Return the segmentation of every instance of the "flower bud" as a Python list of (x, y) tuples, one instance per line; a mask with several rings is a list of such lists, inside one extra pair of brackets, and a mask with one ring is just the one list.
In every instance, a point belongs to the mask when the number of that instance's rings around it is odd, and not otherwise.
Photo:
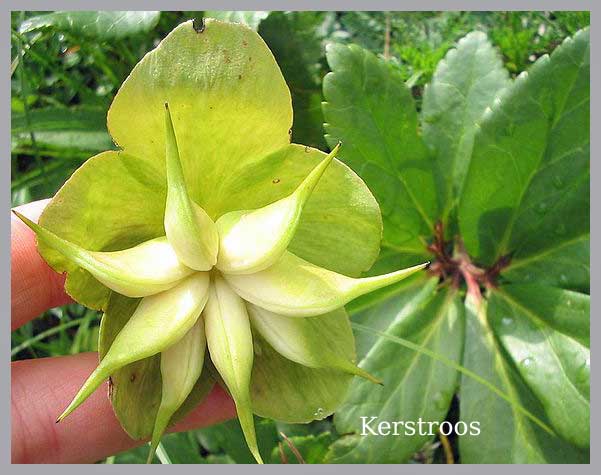
[(270, 345), (279, 353), (286, 358), (302, 365), (313, 368), (330, 368), (339, 370), (362, 377), (377, 384), (383, 383), (364, 370), (356, 366), (343, 355), (335, 353), (328, 344), (324, 344), (328, 337), (326, 330), (327, 323), (323, 320), (334, 315), (323, 315), (319, 317), (298, 318), (282, 316), (248, 303), (247, 308), (253, 326)]
[(244, 299), (260, 307), (285, 316), (308, 317), (324, 314), (342, 306), (359, 296), (400, 281), (425, 267), (427, 263), (379, 276), (363, 278), (351, 278), (314, 265), (287, 251), (274, 265), (262, 271), (249, 275), (238, 275), (224, 274), (225, 278), (231, 287)]
[(297, 188), (293, 193), (286, 197), (259, 209), (236, 211), (228, 213), (219, 218), (216, 223), (220, 238), (220, 247), (217, 266), (223, 272), (235, 274), (248, 274), (262, 270), (270, 266), (281, 257), (293, 237), (300, 219), (301, 213), (306, 202), (328, 166), (334, 158), (340, 146), (338, 144), (310, 173)]
[(126, 250), (109, 252), (88, 251), (77, 245), (63, 239), (28, 219), (17, 212), (13, 211), (20, 219), (36, 233), (38, 239), (62, 254), (73, 262), (89, 272), (98, 280), (107, 287), (125, 296), (137, 298), (152, 295), (174, 287), (180, 280), (195, 272), (180, 262), (174, 250), (165, 237), (153, 239)]
[(235, 403), (238, 416), (246, 441), (253, 455), (258, 462), (262, 463), (257, 444), (250, 395), (250, 384), (253, 362), (253, 345), (249, 319), (244, 302), (228, 285), (219, 275), (215, 275), (213, 282), (209, 291), (209, 299), (203, 314), (205, 324), (206, 336), (211, 359), (224, 381)]
[(162, 383), (161, 402), (158, 410), (152, 435), (151, 448), (148, 458), (148, 463), (151, 462), (159, 442), (173, 415), (184, 402), (192, 390), (202, 371), (204, 360), (206, 344), (204, 322), (201, 316), (183, 338), (161, 352), (161, 362), (160, 366)]
[(142, 299), (135, 311), (113, 342), (111, 346), (99, 365), (86, 381), (73, 400), (57, 421), (62, 420), (81, 404), (99, 385), (115, 371), (131, 363), (157, 354), (181, 339), (196, 322), (208, 299), (209, 278), (207, 273), (195, 273), (171, 289)]
[(219, 239), (215, 224), (205, 211), (190, 199), (188, 192), (181, 163), (174, 129), (168, 105), (165, 105), (166, 147), (167, 195), (164, 224), (167, 237), (181, 261), (188, 266), (198, 271), (208, 271), (215, 265), (217, 258)]

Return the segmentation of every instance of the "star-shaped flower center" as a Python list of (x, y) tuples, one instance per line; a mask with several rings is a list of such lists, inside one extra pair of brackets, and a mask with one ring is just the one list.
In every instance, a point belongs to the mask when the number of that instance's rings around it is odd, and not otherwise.
[(182, 166), (170, 110), (165, 103), (167, 193), (164, 221), (165, 235), (125, 250), (109, 252), (89, 251), (63, 239), (20, 215), (21, 219), (35, 231), (39, 239), (87, 271), (108, 288), (127, 297), (142, 298), (135, 311), (118, 335), (107, 353), (59, 419), (63, 419), (75, 409), (111, 374), (128, 364), (161, 353), (162, 397), (153, 432), (151, 457), (173, 415), (189, 395), (203, 368), (206, 346), (214, 364), (235, 402), (239, 418), (250, 449), (259, 462), (249, 387), (253, 363), (253, 341), (251, 326), (281, 355), (297, 363), (313, 368), (333, 368), (378, 382), (374, 377), (329, 347), (326, 340), (318, 350), (308, 343), (310, 336), (320, 330), (311, 317), (334, 312), (356, 297), (399, 281), (423, 268), (424, 264), (381, 276), (362, 278), (351, 278), (311, 264), (287, 250), (297, 228), (305, 204), (338, 151), (339, 145), (314, 168), (291, 194), (259, 209), (233, 211), (220, 216), (215, 222), (189, 195)]

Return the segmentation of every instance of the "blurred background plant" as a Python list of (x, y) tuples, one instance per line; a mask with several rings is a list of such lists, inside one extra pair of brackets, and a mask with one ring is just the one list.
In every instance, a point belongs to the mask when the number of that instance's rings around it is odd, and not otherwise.
[[(398, 71), (410, 87), (419, 108), (424, 85), (429, 82), (437, 64), (458, 39), (473, 30), (485, 31), (501, 53), (507, 69), (515, 76), (526, 69), (539, 57), (550, 52), (566, 38), (590, 23), (589, 12), (83, 12), (13, 12), (11, 19), (11, 133), (11, 190), (13, 206), (52, 196), (78, 166), (94, 154), (114, 147), (106, 129), (106, 113), (115, 93), (134, 65), (178, 24), (191, 18), (207, 16), (245, 23), (258, 30), (274, 54), (292, 92), (295, 113), (293, 141), (327, 149), (323, 134), (322, 79), (328, 70), (324, 49), (329, 42), (354, 43), (379, 55)], [(99, 315), (76, 304), (52, 310), (12, 333), (12, 360), (71, 354), (96, 350)], [(252, 460), (236, 420), (210, 428), (167, 436), (158, 454), (161, 463), (248, 463)], [(265, 420), (258, 421), (258, 435), (264, 459), (276, 463), (320, 463), (337, 435), (330, 419), (307, 425), (296, 426)], [(449, 440), (431, 442), (413, 457), (416, 463), (444, 462), (454, 447), (444, 447)], [(108, 458), (104, 463), (136, 463), (145, 461), (146, 449), (140, 448)]]

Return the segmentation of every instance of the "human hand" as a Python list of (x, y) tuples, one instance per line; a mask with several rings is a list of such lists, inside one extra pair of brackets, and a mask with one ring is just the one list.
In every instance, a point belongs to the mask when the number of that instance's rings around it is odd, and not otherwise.
[[(11, 363), (11, 445), (12, 463), (91, 463), (113, 454), (140, 445), (145, 442), (132, 440), (122, 429), (113, 411), (105, 391), (96, 391), (78, 410), (59, 424), (55, 423), (56, 418), (68, 404), (98, 363), (97, 353), (84, 353), (78, 355), (18, 361)], [(48, 309), (72, 302), (64, 290), (64, 276), (55, 273), (38, 254), (34, 233), (15, 216), (11, 216), (11, 330), (18, 328)], [(219, 386), (215, 386), (209, 396), (182, 421), (174, 426), (171, 431), (182, 431), (214, 424), (235, 416), (235, 408), (229, 396)], [(17, 207), (19, 212), (36, 222), (49, 200), (44, 200)]]

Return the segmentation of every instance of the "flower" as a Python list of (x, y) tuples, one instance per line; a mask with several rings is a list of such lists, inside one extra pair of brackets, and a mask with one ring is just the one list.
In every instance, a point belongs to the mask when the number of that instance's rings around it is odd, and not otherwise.
[(65, 418), (110, 376), (112, 404), (124, 428), (133, 438), (152, 436), (151, 458), (166, 427), (194, 406), (220, 378), (234, 400), (245, 438), (253, 455), (260, 462), (252, 413), (292, 422), (304, 422), (330, 414), (337, 407), (352, 374), (378, 381), (353, 363), (354, 345), (344, 305), (354, 298), (400, 280), (423, 268), (425, 264), (380, 276), (361, 278), (351, 277), (370, 267), (378, 251), (381, 229), (379, 209), (367, 186), (349, 169), (335, 159), (338, 146), (330, 154), (288, 143), (292, 115), (289, 92), (273, 57), (258, 35), (244, 26), (207, 20), (201, 33), (189, 22), (180, 25), (137, 65), (122, 86), (109, 110), (108, 127), (122, 152), (106, 152), (88, 160), (61, 189), (41, 217), (39, 225), (19, 216), (37, 235), (40, 252), (55, 270), (68, 273), (65, 289), (83, 305), (104, 310), (99, 346), (101, 361), (58, 420)]

